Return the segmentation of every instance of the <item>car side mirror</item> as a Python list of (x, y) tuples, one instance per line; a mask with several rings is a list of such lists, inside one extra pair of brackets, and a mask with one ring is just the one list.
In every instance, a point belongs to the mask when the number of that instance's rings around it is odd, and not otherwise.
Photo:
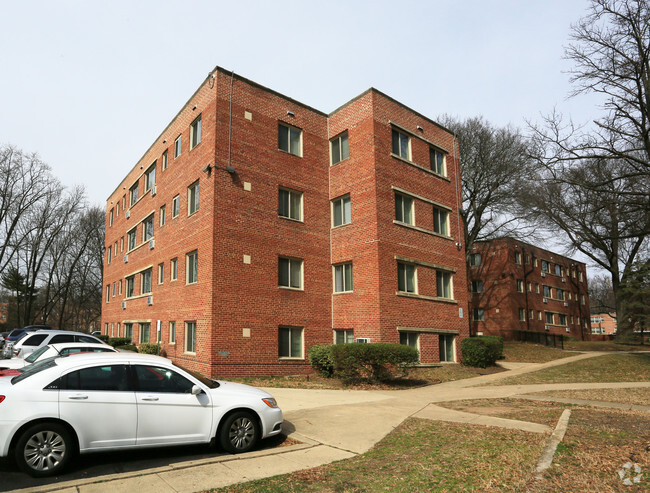
[(193, 395), (197, 395), (203, 392), (203, 390), (197, 385), (193, 385), (191, 392)]

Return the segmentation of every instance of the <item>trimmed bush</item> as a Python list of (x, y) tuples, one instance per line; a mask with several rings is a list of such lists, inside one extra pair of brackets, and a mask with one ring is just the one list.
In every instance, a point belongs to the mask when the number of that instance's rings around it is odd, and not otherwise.
[(120, 350), (136, 352), (137, 353), (138, 352), (138, 348), (135, 345), (131, 344), (127, 344), (125, 345), (115, 346), (115, 349)]
[(503, 338), (494, 336), (477, 336), (464, 339), (461, 343), (461, 350), (463, 365), (475, 367), (484, 368), (495, 364), (497, 360), (501, 358), (503, 353)]
[(376, 344), (358, 343), (349, 344), (341, 344), (332, 346), (331, 352), (334, 365), (334, 375), (348, 382), (363, 380), (376, 381), (387, 381), (393, 379), (397, 376), (405, 376), (408, 372), (408, 366), (416, 364), (419, 360), (417, 349), (405, 345), (380, 343)]
[(327, 377), (332, 377), (334, 373), (334, 362), (332, 356), (332, 345), (314, 345), (309, 348), (308, 355), (312, 368), (322, 376)]
[(96, 337), (105, 343), (109, 344), (109, 336), (104, 334), (100, 334), (95, 336)]
[(154, 343), (143, 343), (138, 346), (138, 352), (142, 353), (143, 354), (149, 354), (158, 355), (160, 352), (161, 347), (160, 344)]
[(117, 337), (113, 338), (109, 338), (108, 343), (110, 345), (116, 348), (120, 346), (128, 345), (132, 345), (132, 339), (129, 337)]

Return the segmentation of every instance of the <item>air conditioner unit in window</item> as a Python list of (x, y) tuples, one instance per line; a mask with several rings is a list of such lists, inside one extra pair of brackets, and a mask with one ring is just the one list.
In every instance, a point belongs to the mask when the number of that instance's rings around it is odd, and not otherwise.
[(122, 309), (126, 309), (126, 301), (123, 301), (121, 304)]
[(126, 220), (127, 219), (131, 218), (130, 217), (130, 210), (127, 210), (125, 213)]
[(550, 327), (549, 325), (545, 325), (545, 329), (546, 331), (550, 331)]
[(356, 342), (359, 343), (370, 343), (370, 339), (368, 338), (356, 338)]
[(149, 296), (147, 296), (147, 305), (151, 306), (152, 304), (153, 306), (153, 296), (151, 295)]
[(124, 256), (124, 263), (128, 263), (128, 254)]
[(564, 306), (567, 307), (568, 307), (568, 302), (564, 302)]
[(571, 328), (567, 327), (565, 329), (567, 333), (568, 331), (568, 333), (572, 331), (569, 329)]
[(156, 185), (153, 185), (151, 188), (151, 195), (152, 197), (156, 195)]
[(544, 298), (543, 301), (543, 303), (548, 303), (548, 299), (546, 298)]
[(149, 249), (153, 249), (155, 245), (155, 239), (154, 241), (153, 239), (149, 241)]
[(562, 282), (565, 283), (566, 283), (566, 278), (562, 278)]
[(546, 277), (546, 273), (545, 272), (541, 272), (541, 277)]

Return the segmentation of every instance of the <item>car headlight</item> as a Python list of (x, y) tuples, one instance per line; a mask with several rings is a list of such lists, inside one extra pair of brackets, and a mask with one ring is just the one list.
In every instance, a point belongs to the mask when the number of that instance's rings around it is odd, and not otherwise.
[(263, 398), (262, 401), (268, 406), (272, 408), (277, 408), (278, 406), (276, 400), (273, 398)]

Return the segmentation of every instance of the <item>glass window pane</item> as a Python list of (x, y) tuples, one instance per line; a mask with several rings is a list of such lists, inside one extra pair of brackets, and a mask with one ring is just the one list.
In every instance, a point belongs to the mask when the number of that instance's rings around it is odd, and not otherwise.
[(291, 287), (300, 288), (301, 284), (301, 262), (297, 260), (292, 260), (290, 263), (290, 267)]
[(351, 222), (351, 202), (349, 197), (347, 197), (343, 199), (343, 224), (347, 224)]
[(404, 264), (398, 263), (398, 290), (401, 291), (405, 291), (406, 289), (406, 265)]
[(340, 292), (344, 290), (343, 279), (343, 266), (339, 265), (338, 265), (336, 266), (335, 267), (335, 290), (336, 292)]
[(400, 156), (405, 159), (409, 159), (408, 150), (408, 145), (409, 139), (407, 135), (403, 134), (399, 134), (400, 140)]
[(345, 290), (347, 291), (351, 291), (353, 290), (352, 279), (352, 265), (347, 263), (344, 267), (345, 277)]
[(290, 131), (290, 140), (291, 138), (290, 147), (290, 152), (295, 155), (300, 155), (300, 131), (299, 131), (295, 129), (289, 129)]
[(285, 151), (289, 152), (289, 141), (288, 134), (289, 128), (283, 125), (279, 125), (278, 130), (278, 145), (279, 149)]
[(301, 220), (301, 194), (294, 192), (289, 194), (290, 202), (290, 216), (292, 219)]
[(349, 156), (349, 150), (348, 135), (346, 132), (341, 138), (341, 160), (347, 159)]
[(342, 204), (340, 200), (336, 200), (333, 204), (333, 213), (334, 219), (333, 217), (334, 226), (338, 226), (342, 224), (343, 219), (342, 218)]
[(279, 285), (284, 286), (289, 286), (289, 259), (279, 258)]
[(332, 158), (332, 163), (334, 164), (338, 163), (341, 159), (340, 151), (340, 143), (338, 138), (333, 140), (331, 144)]
[(396, 130), (392, 130), (392, 152), (395, 154), (399, 155), (399, 134)]
[(302, 329), (295, 328), (291, 330), (291, 357), (302, 357)]
[(287, 357), (290, 355), (289, 346), (289, 329), (285, 328), (279, 328), (279, 344), (278, 342), (279, 349), (279, 357)]
[(285, 217), (289, 217), (289, 192), (285, 190), (279, 190), (279, 215)]
[(410, 265), (406, 265), (406, 274), (407, 278), (406, 281), (407, 291), (410, 292), (415, 292), (415, 287), (414, 282), (415, 284), (414, 273), (414, 266)]

